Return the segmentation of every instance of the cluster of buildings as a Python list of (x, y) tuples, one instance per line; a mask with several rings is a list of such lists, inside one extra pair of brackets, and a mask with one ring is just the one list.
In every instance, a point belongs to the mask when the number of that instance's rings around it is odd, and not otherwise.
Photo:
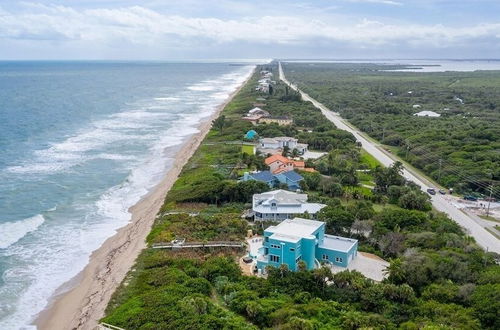
[(265, 70), (261, 70), (263, 71), (260, 71), (261, 76), (256, 87), (256, 91), (262, 92), (265, 93), (269, 93), (272, 88), (272, 84), (275, 84), (276, 82), (272, 80), (273, 75), (272, 72)]
[[(254, 221), (278, 223), (265, 229), (263, 239), (254, 240), (258, 245), (250, 248), (255, 251), (253, 255), (256, 271), (261, 274), (265, 274), (267, 266), (279, 267), (284, 264), (292, 271), (298, 270), (300, 261), (305, 262), (305, 267), (310, 270), (319, 267), (321, 263), (326, 263), (331, 265), (345, 268), (357, 255), (358, 242), (354, 239), (325, 234), (325, 223), (315, 220), (319, 211), (327, 205), (316, 203), (309, 203), (307, 194), (296, 193), (284, 190), (276, 190), (253, 195), (252, 206)], [(307, 214), (310, 219), (300, 218)]]
[[(287, 116), (272, 116), (268, 111), (261, 109), (256, 103), (254, 108), (248, 111), (248, 113), (242, 119), (249, 121), (254, 125), (261, 124), (268, 124), (275, 123), (281, 126), (285, 125), (289, 125), (293, 124), (293, 119)], [(277, 83), (272, 80), (273, 75), (272, 72), (263, 69), (260, 73), (261, 76), (255, 89), (260, 92), (265, 93), (272, 93), (273, 85)], [(257, 100), (265, 100), (261, 98)]]
[[(245, 172), (241, 180), (245, 181), (254, 180), (264, 182), (272, 188), (284, 185), (288, 190), (279, 189), (259, 194), (254, 194), (252, 200), (252, 214), (255, 221), (263, 222), (268, 221), (279, 224), (270, 226), (265, 230), (263, 239), (256, 240), (262, 245), (258, 247), (258, 252), (255, 256), (258, 272), (264, 274), (268, 266), (278, 267), (286, 264), (289, 270), (297, 271), (300, 263), (305, 263), (306, 269), (313, 269), (320, 266), (320, 262), (328, 263), (345, 268), (357, 256), (358, 240), (325, 234), (325, 223), (317, 220), (317, 214), (326, 204), (308, 202), (307, 194), (293, 192), (300, 190), (300, 183), (304, 178), (295, 170), (308, 171), (316, 171), (311, 168), (306, 168), (304, 161), (290, 159), (282, 155), (285, 150), (296, 155), (303, 155), (308, 152), (308, 145), (301, 143), (295, 138), (283, 136), (281, 137), (259, 139), (258, 144), (245, 143), (243, 152), (251, 154), (257, 151), (270, 156), (265, 159), (265, 164), (270, 167), (268, 171)], [(254, 104), (253, 108), (242, 118), (251, 122), (255, 125), (275, 123), (279, 125), (290, 125), (294, 122), (288, 117), (274, 117), (267, 111)], [(270, 93), (274, 83), (271, 72), (263, 70), (256, 90), (265, 93)], [(244, 135), (247, 140), (253, 140), (258, 138), (257, 131), (251, 130)], [(306, 219), (299, 216), (310, 218)]]
[(264, 110), (259, 107), (255, 107), (248, 111), (241, 119), (249, 121), (254, 125), (261, 124), (268, 124), (275, 123), (281, 126), (285, 126), (293, 124), (293, 119), (287, 116), (272, 116), (268, 111)]

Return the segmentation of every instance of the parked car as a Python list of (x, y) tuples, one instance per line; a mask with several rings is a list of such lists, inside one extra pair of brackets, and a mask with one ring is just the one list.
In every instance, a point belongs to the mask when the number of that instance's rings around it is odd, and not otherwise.
[(429, 193), (431, 195), (435, 195), (436, 193), (435, 189), (433, 188), (429, 188), (427, 189), (427, 193)]
[(440, 189), (439, 192), (440, 194), (445, 195), (446, 193), (446, 191), (442, 189)]
[(467, 195), (463, 197), (464, 200), (475, 201), (479, 200), (478, 199), (477, 197), (469, 195)]

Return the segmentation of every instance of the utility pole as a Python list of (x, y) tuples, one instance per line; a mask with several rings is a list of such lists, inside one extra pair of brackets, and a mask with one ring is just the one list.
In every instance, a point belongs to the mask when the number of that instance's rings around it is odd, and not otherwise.
[(486, 216), (487, 217), (489, 216), (490, 206), (491, 201), (492, 197), (493, 187), (493, 179), (491, 179), (490, 186), (490, 194), (489, 196), (487, 209)]
[(442, 160), (440, 157), (439, 162), (439, 166), (438, 179), (438, 183), (440, 180), (441, 176)]

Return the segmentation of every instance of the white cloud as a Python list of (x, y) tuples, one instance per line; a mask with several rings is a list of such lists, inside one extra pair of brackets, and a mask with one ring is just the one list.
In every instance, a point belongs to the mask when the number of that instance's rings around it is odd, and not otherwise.
[(63, 43), (82, 42), (92, 44), (109, 45), (122, 43), (139, 46), (144, 45), (151, 47), (155, 46), (195, 48), (202, 42), (225, 44), (235, 42), (244, 42), (255, 45), (263, 44), (294, 45), (309, 44), (313, 41), (348, 44), (359, 47), (379, 47), (383, 45), (401, 45), (433, 47), (445, 47), (461, 44), (464, 40), (487, 39), (498, 40), (500, 35), (500, 23), (489, 23), (459, 28), (441, 25), (422, 25), (414, 24), (398, 25), (365, 19), (349, 24), (304, 17), (288, 16), (265, 16), (239, 19), (199, 18), (165, 14), (139, 6), (108, 9), (103, 8), (78, 10), (64, 6), (32, 5), (28, 13), (10, 12), (3, 10), (0, 16), (0, 39), (19, 40), (51, 40)]
[(402, 2), (390, 0), (347, 0), (348, 2), (363, 3), (367, 3), (380, 4), (398, 6), (402, 6), (403, 4)]

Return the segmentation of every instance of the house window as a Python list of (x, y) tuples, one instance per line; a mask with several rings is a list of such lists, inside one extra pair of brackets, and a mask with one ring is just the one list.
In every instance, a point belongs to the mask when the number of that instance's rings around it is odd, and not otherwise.
[(271, 207), (276, 207), (276, 203), (272, 202), (274, 203), (271, 203)]
[(268, 242), (269, 241), (269, 237), (265, 237), (265, 242)]
[(271, 244), (271, 248), (281, 249), (280, 248), (282, 247), (279, 245)]
[(292, 252), (295, 251), (295, 248), (290, 248), (291, 253)]
[(343, 262), (343, 258), (341, 257), (336, 257), (336, 262), (341, 263)]
[(275, 255), (270, 255), (270, 261), (273, 262), (279, 263), (280, 259), (280, 257)]
[(322, 256), (323, 261), (324, 260), (329, 260), (329, 256), (324, 254)]
[(295, 262), (297, 263), (301, 260), (301, 256), (300, 256), (296, 258)]

